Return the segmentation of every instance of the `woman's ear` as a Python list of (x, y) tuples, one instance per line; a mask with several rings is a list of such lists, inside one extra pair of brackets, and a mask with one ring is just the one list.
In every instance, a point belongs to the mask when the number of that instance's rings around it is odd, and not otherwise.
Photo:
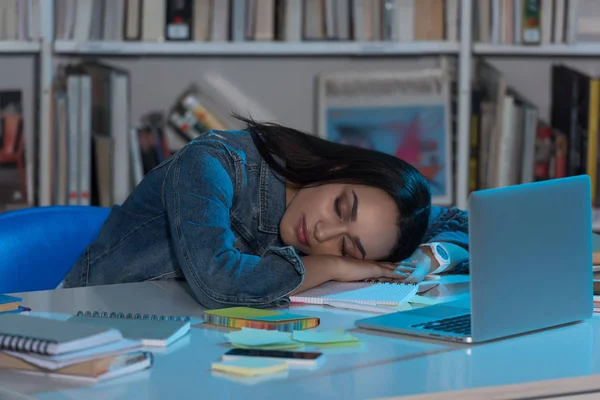
[(289, 186), (286, 185), (286, 209), (297, 194), (299, 192), (300, 188), (297, 188)]

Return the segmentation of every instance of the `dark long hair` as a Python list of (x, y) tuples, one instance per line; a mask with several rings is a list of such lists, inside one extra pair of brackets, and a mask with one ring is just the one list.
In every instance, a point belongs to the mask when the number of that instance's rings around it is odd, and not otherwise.
[(389, 255), (384, 261), (397, 262), (405, 259), (411, 255), (421, 243), (428, 226), (431, 202), (430, 186), (424, 177), (415, 167), (396, 157), (380, 152), (333, 142), (274, 123), (260, 123), (248, 118), (237, 115), (235, 117), (246, 123), (255, 145), (261, 155), (270, 167), (285, 179), (288, 185), (301, 187), (335, 183), (356, 184), (379, 188), (392, 197), (399, 211), (397, 223), (399, 230), (399, 239)]

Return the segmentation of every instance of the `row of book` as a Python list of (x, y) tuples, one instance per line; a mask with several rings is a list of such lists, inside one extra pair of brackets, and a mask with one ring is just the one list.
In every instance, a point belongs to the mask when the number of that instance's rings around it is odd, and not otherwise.
[(143, 41), (211, 41), (216, 42), (237, 41), (275, 41), (332, 40), (381, 41), (458, 41), (459, 0), (243, 0), (184, 0), (178, 1), (156, 0), (55, 0), (55, 37), (59, 40), (72, 40), (80, 42), (91, 40), (118, 41), (124, 40)]
[(476, 9), (474, 13), (474, 37), (478, 42), (510, 45), (515, 44), (538, 45), (600, 41), (600, 2), (593, 0), (482, 0), (474, 2)]
[(0, 40), (38, 41), (41, 37), (40, 24), (40, 0), (2, 0), (0, 3)]
[(107, 207), (122, 203), (146, 174), (184, 144), (210, 129), (239, 129), (243, 127), (242, 123), (233, 117), (232, 113), (250, 114), (258, 119), (275, 121), (274, 117), (263, 110), (254, 102), (220, 76), (210, 75), (185, 89), (169, 110), (149, 111), (137, 118), (133, 117), (131, 110), (131, 80), (129, 70), (93, 60), (79, 63), (58, 65), (53, 92), (53, 125), (50, 149), (38, 149), (50, 153), (52, 169), (49, 195), (53, 205), (96, 205)]
[(600, 135), (600, 78), (585, 73), (567, 64), (554, 64), (551, 68), (551, 116), (549, 121), (539, 120), (538, 107), (508, 84), (504, 76), (489, 64), (480, 61), (472, 98), (470, 173), (469, 191), (585, 174), (589, 174), (592, 184), (592, 206), (596, 206), (600, 195), (598, 181), (600, 165), (598, 154)]

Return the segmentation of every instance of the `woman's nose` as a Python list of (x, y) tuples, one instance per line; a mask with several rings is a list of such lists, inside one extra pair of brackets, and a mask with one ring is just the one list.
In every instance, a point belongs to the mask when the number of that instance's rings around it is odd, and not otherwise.
[(344, 233), (345, 228), (344, 224), (340, 223), (325, 223), (321, 221), (315, 225), (315, 230), (314, 235), (317, 241), (322, 243), (327, 241), (340, 235)]

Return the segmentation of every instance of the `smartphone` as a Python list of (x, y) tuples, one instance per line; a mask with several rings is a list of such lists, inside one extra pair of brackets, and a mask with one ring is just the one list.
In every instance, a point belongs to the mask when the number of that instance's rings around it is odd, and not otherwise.
[(225, 361), (238, 359), (244, 357), (262, 357), (274, 360), (279, 360), (286, 361), (289, 365), (293, 365), (310, 367), (317, 366), (324, 358), (321, 352), (284, 351), (276, 350), (258, 350), (234, 348), (230, 350), (222, 356), (222, 360)]

